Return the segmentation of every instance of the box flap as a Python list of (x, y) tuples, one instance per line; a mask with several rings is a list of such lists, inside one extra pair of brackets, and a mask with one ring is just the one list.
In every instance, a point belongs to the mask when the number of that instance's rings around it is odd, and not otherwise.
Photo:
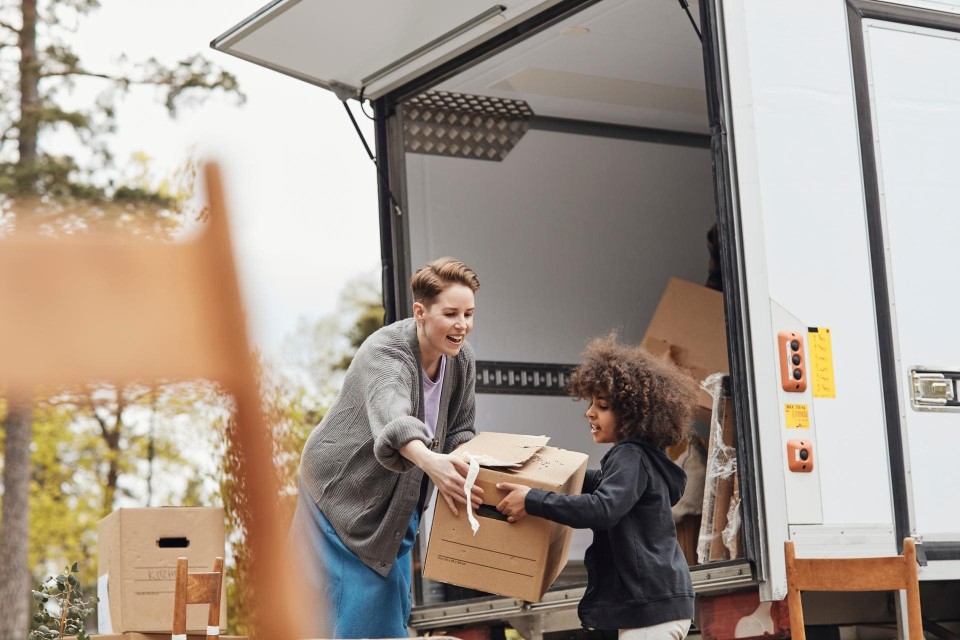
[(485, 456), (480, 461), (481, 466), (488, 467), (517, 467), (524, 464), (549, 442), (549, 436), (535, 436), (490, 432), (482, 432), (470, 441), (459, 446), (453, 453), (464, 455), (469, 454), (480, 456)]

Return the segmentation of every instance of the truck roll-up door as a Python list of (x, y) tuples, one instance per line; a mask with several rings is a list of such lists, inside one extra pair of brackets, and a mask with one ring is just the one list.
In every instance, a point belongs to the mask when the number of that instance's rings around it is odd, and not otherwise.
[(319, 2), (296, 0), (275, 0), (210, 42), (213, 48), (335, 92), (341, 99), (360, 98), (376, 99), (408, 80), (528, 18), (561, 3), (557, 0), (391, 0), (326, 0)]

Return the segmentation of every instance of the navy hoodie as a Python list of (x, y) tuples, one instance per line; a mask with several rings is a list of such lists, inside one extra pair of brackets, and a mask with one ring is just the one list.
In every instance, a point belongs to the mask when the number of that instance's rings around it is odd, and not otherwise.
[(527, 513), (576, 528), (591, 528), (595, 538), (584, 555), (588, 578), (587, 588), (578, 608), (579, 617), (585, 627), (608, 630), (638, 628), (675, 620), (693, 619), (694, 595), (688, 566), (678, 543), (671, 508), (682, 496), (686, 482), (686, 473), (668, 458), (663, 449), (637, 439), (628, 439), (614, 445), (602, 459), (600, 470), (587, 470), (582, 495), (566, 495), (531, 488), (524, 503)]

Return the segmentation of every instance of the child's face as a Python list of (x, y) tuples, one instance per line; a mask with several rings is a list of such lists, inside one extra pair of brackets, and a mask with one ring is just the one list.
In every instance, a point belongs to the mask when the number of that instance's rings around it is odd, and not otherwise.
[(617, 443), (616, 426), (617, 420), (609, 402), (604, 398), (595, 396), (591, 398), (591, 403), (585, 414), (589, 421), (591, 434), (597, 444)]

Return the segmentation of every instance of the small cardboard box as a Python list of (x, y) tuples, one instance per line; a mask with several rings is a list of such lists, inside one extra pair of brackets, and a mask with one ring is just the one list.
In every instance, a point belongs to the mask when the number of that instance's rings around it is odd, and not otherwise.
[[(715, 372), (729, 373), (726, 337), (726, 326), (722, 293), (678, 278), (671, 278), (668, 283), (642, 341), (641, 345), (651, 354), (668, 357), (678, 365), (691, 371), (698, 382)], [(708, 421), (712, 410), (712, 398), (702, 389), (698, 395), (699, 417), (704, 422)]]
[[(178, 557), (187, 557), (190, 572), (212, 571), (215, 557), (224, 557), (225, 541), (224, 509), (219, 507), (163, 507), (159, 508), (120, 508), (101, 520), (98, 529), (98, 629), (101, 634), (116, 634), (128, 632), (171, 633), (176, 566)], [(187, 606), (187, 632), (206, 634), (208, 609), (202, 606)], [(226, 629), (227, 623), (225, 599), (221, 595), (220, 628)]]
[(484, 491), (484, 504), (475, 515), (481, 526), (475, 536), (468, 521), (465, 507), (459, 507), (459, 516), (454, 516), (443, 502), (436, 505), (423, 576), (429, 579), (533, 602), (539, 601), (566, 564), (572, 533), (571, 528), (540, 518), (529, 516), (516, 523), (509, 523), (495, 508), (507, 493), (496, 488), (497, 482), (511, 482), (561, 493), (578, 494), (582, 489), (588, 458), (585, 454), (546, 446), (548, 437), (485, 432), (454, 450), (453, 455), (474, 454), (514, 465), (510, 466), (495, 465), (493, 460), (483, 460), (476, 482)]

